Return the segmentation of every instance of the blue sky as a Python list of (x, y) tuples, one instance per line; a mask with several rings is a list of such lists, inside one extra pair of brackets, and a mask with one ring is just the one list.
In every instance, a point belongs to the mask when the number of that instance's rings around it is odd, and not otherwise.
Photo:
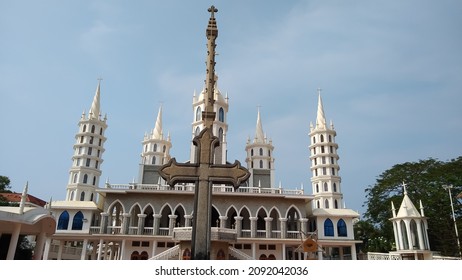
[(0, 6), (0, 174), (10, 177), (13, 191), (20, 192), (27, 180), (31, 194), (49, 200), (64, 200), (77, 126), (81, 113), (89, 110), (99, 77), (103, 78), (101, 89), (101, 110), (108, 115), (102, 182), (109, 178), (111, 183), (127, 183), (137, 178), (143, 135), (154, 127), (157, 111), (162, 101), (164, 132), (170, 132), (173, 144), (171, 154), (179, 161), (188, 161), (193, 113), (191, 105), (193, 92), (202, 90), (205, 72), (207, 9), (213, 3), (218, 9), (217, 70), (220, 90), (230, 96), (228, 143), (228, 159), (244, 162), (246, 138), (254, 136), (257, 110), (260, 104), (264, 131), (273, 141), (277, 182), (288, 188), (299, 188), (303, 184), (306, 192), (311, 194), (308, 127), (316, 118), (317, 101), (316, 88), (321, 87), (326, 118), (333, 121), (337, 131), (343, 192), (347, 207), (364, 213), (365, 188), (374, 183), (377, 176), (395, 164), (433, 157), (444, 161), (462, 155), (462, 1), (140, 1), (1, 1)]

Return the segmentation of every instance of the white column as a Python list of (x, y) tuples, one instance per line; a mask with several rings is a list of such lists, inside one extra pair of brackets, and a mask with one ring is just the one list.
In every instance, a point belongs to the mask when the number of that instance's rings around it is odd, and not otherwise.
[(176, 225), (175, 224), (177, 216), (178, 215), (168, 215), (169, 219), (169, 235), (172, 236), (173, 234), (173, 230)]
[(252, 243), (252, 255), (253, 259), (257, 260), (255, 259), (257, 259), (256, 256), (256, 243), (254, 243), (256, 242)]
[(81, 258), (79, 259), (84, 260), (85, 260), (87, 250), (88, 240), (89, 239), (84, 239), (82, 247)]
[(43, 260), (48, 260), (49, 256), (49, 253), (51, 245), (51, 241), (52, 241), (51, 237), (47, 237), (45, 243), (45, 247), (43, 255)]
[(34, 257), (33, 255), (34, 260), (41, 260), (43, 255), (43, 251), (46, 237), (46, 235), (44, 231), (41, 231), (37, 237), (36, 244), (34, 251)]
[(225, 228), (226, 226), (226, 222), (228, 218), (227, 216), (221, 216), (219, 217), (220, 223), (220, 228)]
[(184, 215), (185, 221), (185, 227), (191, 227), (191, 225), (192, 215)]
[(257, 223), (258, 217), (249, 217), (250, 222), (251, 226), (251, 238), (255, 238), (257, 234)]
[(97, 260), (101, 260), (102, 255), (103, 239), (100, 239), (98, 249)]
[(351, 246), (351, 252), (352, 260), (357, 260), (357, 257), (356, 246), (357, 245), (353, 244)]
[(62, 253), (64, 245), (64, 241), (62, 240), (60, 240), (59, 243), (57, 258), (57, 260), (62, 260)]
[(273, 219), (272, 217), (266, 217), (264, 218), (265, 222), (265, 230), (266, 238), (271, 238), (271, 231), (272, 233), (271, 223)]
[(19, 237), (21, 228), (21, 224), (19, 223), (15, 223), (14, 226), (13, 232), (11, 236), (7, 257), (6, 259), (9, 260), (14, 260), (14, 258)]
[(153, 258), (156, 254), (157, 246), (157, 242), (155, 239), (153, 242), (152, 254), (151, 254)]
[(145, 214), (138, 214), (138, 225), (137, 232), (138, 230), (137, 234), (139, 235), (143, 235), (144, 233), (144, 225), (145, 219), (147, 215)]
[(120, 258), (118, 259), (123, 260), (125, 259), (125, 251), (126, 243), (126, 239), (123, 239), (122, 242), (120, 250)]
[(322, 246), (318, 244), (318, 260), (323, 260), (323, 250)]
[(285, 239), (287, 235), (287, 220), (289, 219), (285, 218), (279, 218), (280, 223), (281, 239)]
[(282, 260), (286, 260), (286, 247), (285, 243), (282, 243)]
[(234, 219), (235, 217), (235, 228), (237, 235), (238, 238), (242, 237), (242, 223), (243, 217), (239, 216), (235, 216)]
[(422, 233), (422, 229), (421, 222), (419, 221), (416, 222), (417, 226), (417, 231), (419, 243), (419, 249), (421, 250), (425, 250), (425, 246), (423, 237)]

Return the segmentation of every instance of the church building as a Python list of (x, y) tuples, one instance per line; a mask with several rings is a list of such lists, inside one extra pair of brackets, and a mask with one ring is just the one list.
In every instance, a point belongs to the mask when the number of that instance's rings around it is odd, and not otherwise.
[[(138, 178), (129, 183), (118, 184), (101, 181), (106, 138), (105, 133), (110, 121), (100, 110), (104, 94), (99, 80), (89, 112), (81, 115), (75, 137), (74, 151), (67, 184), (65, 201), (51, 201), (51, 210), (57, 221), (55, 234), (47, 238), (42, 259), (121, 260), (191, 260), (191, 239), (194, 222), (194, 198), (196, 185), (192, 183), (180, 183), (170, 186), (162, 175), (161, 169), (174, 157), (170, 154), (173, 135), (165, 135), (162, 120), (163, 107), (159, 108), (156, 121), (151, 132), (141, 136), (141, 155)], [(244, 164), (250, 174), (249, 178), (237, 188), (224, 183), (215, 183), (210, 187), (212, 192), (210, 222), (210, 259), (249, 260), (356, 259), (356, 245), (359, 241), (354, 239), (353, 222), (360, 217), (358, 213), (344, 207), (336, 132), (332, 123), (327, 124), (320, 91), (319, 90), (316, 121), (307, 132), (306, 149), (311, 165), (305, 168), (311, 172), (312, 193), (307, 193), (302, 189), (283, 187), (274, 183), (277, 148), (264, 132), (261, 111), (257, 110), (255, 136), (246, 140)], [(211, 125), (213, 136), (217, 137), (219, 144), (213, 151), (213, 164), (225, 165), (235, 161), (227, 158), (227, 142), (229, 102), (218, 87), (218, 76), (213, 74), (213, 110), (215, 117)], [(204, 115), (207, 105), (207, 91), (205, 85), (203, 90), (193, 96), (191, 116), (191, 141), (203, 131), (205, 124)], [(191, 142), (189, 163), (194, 164), (197, 159), (198, 147)], [(207, 31), (212, 24), (216, 29), (216, 20), (212, 11)], [(208, 60), (213, 61), (214, 57), (209, 53)], [(108, 175), (112, 170), (104, 170)]]

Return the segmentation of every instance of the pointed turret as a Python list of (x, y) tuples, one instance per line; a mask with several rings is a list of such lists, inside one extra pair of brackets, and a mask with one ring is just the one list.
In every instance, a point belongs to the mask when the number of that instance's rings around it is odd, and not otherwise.
[(247, 167), (251, 174), (248, 182), (250, 187), (257, 187), (270, 188), (274, 187), (274, 161), (273, 152), (274, 148), (271, 141), (268, 141), (263, 129), (260, 110), (258, 107), (257, 115), (257, 119), (255, 137), (253, 142), (247, 141), (246, 150), (247, 155), (246, 159)]
[(156, 139), (160, 140), (163, 138), (162, 123), (162, 106), (160, 106), (157, 117), (154, 130), (153, 133), (153, 138)]
[(422, 212), (419, 212), (409, 197), (407, 189), (407, 185), (403, 181), (403, 199), (397, 214), (396, 214), (392, 203), (392, 218), (389, 219), (393, 222), (393, 226), (397, 251), (411, 251), (420, 250), (419, 253), (422, 253), (426, 259), (425, 255), (430, 253), (430, 249), (428, 239), (428, 227), (427, 218), (424, 216), (422, 203), (420, 201), (420, 207)]
[(98, 186), (100, 177), (102, 173), (100, 167), (103, 161), (102, 156), (105, 150), (104, 145), (106, 138), (104, 134), (107, 125), (106, 123), (107, 117), (101, 118), (100, 100), (101, 88), (101, 79), (99, 79), (96, 90), (88, 116), (83, 113), (79, 122), (79, 130), (75, 137), (76, 141), (74, 148), (74, 154), (72, 158), (73, 162), (70, 173), (67, 189), (67, 195), (66, 200), (75, 201), (96, 201), (96, 194), (95, 190)]
[(316, 123), (316, 128), (319, 129), (326, 129), (326, 121), (321, 95), (321, 89), (318, 89), (318, 105)]
[(141, 155), (141, 162), (140, 167), (139, 182), (143, 184), (158, 184), (160, 176), (158, 173), (159, 168), (170, 159), (170, 150), (172, 145), (169, 133), (166, 140), (165, 139), (162, 126), (162, 113), (163, 109), (160, 105), (157, 116), (155, 126), (151, 133), (145, 135), (142, 142), (143, 148)]
[(341, 178), (339, 175), (340, 168), (338, 164), (339, 157), (337, 153), (338, 146), (335, 142), (336, 131), (333, 128), (333, 124), (329, 129), (326, 125), (326, 120), (321, 95), (321, 90), (318, 88), (318, 106), (315, 126), (310, 125), (310, 137), (311, 143), (310, 147), (311, 157), (310, 155), (312, 176), (311, 180), (313, 192), (315, 199), (314, 208), (342, 208), (343, 202), (343, 195), (341, 191)]
[(99, 80), (95, 94), (91, 107), (89, 113), (89, 118), (94, 119), (99, 119), (100, 115), (100, 87), (101, 79), (99, 79)]
[(260, 113), (260, 109), (258, 109), (257, 116), (256, 130), (255, 137), (255, 142), (259, 143), (263, 143), (265, 142), (265, 138), (262, 125)]

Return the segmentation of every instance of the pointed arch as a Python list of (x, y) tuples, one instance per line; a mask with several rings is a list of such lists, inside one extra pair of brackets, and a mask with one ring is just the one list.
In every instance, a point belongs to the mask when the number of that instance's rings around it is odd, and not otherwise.
[(256, 212), (257, 222), (257, 230), (265, 230), (266, 228), (266, 224), (264, 218), (268, 217), (267, 211), (263, 208), (265, 207), (260, 207), (257, 213)]
[(287, 230), (290, 231), (294, 231), (299, 230), (299, 219), (302, 217), (299, 210), (296, 206), (292, 205), (287, 211), (285, 216), (288, 220), (287, 221)]
[(220, 122), (224, 122), (225, 121), (224, 118), (224, 110), (222, 106), (221, 108), (220, 106), (219, 111), (218, 117)]
[(217, 208), (213, 205), (211, 207), (211, 227), (219, 227), (220, 219), (219, 221), (220, 214)]
[(347, 227), (345, 221), (342, 219), (340, 219), (337, 223), (337, 232), (338, 236), (345, 237), (347, 237)]
[(122, 216), (125, 211), (123, 204), (118, 199), (111, 203), (112, 204), (108, 207), (109, 211), (108, 210), (109, 218), (109, 225), (114, 226), (121, 226), (123, 217)]
[(80, 201), (84, 201), (85, 199), (85, 193), (83, 190), (80, 195)]
[(201, 120), (202, 111), (200, 106), (199, 105), (196, 109), (195, 116), (195, 120), (196, 122)]
[(412, 243), (413, 248), (411, 249), (420, 249), (420, 245), (419, 238), (418, 239), (419, 234), (417, 229), (417, 225), (415, 220), (413, 218), (410, 222), (410, 228)]
[(82, 230), (83, 226), (83, 222), (84, 216), (82, 212), (80, 211), (78, 211), (74, 216), (73, 218), (72, 227), (71, 229), (74, 230)]
[(146, 216), (146, 218), (144, 220), (144, 227), (153, 227), (154, 221), (154, 207), (150, 204), (147, 204), (143, 210), (143, 212)]
[(69, 221), (69, 215), (68, 211), (63, 211), (60, 215), (58, 220), (57, 229), (58, 230), (66, 230), (68, 229)]
[(176, 220), (175, 225), (180, 227), (184, 227), (185, 225), (185, 217), (184, 217), (186, 212), (185, 211), (184, 206), (180, 203), (181, 204), (177, 205), (174, 211), (174, 215), (178, 216), (176, 218)]
[(250, 213), (249, 209), (245, 206), (244, 206), (240, 209), (239, 214), (239, 216), (243, 217), (242, 224), (242, 229), (250, 230)]
[(334, 236), (334, 229), (332, 220), (329, 218), (324, 221), (324, 236)]
[(138, 215), (141, 214), (141, 208), (138, 202), (133, 205), (132, 206), (130, 210), (130, 226), (135, 227), (139, 226), (138, 225)]
[(272, 218), (271, 225), (271, 229), (274, 230), (280, 230), (280, 224), (279, 219), (281, 216), (278, 208), (274, 207), (270, 210), (269, 218), (270, 217)]
[(402, 219), (400, 222), (401, 232), (403, 243), (403, 248), (401, 249), (407, 250), (409, 249), (409, 245), (407, 231), (407, 227), (404, 221)]
[(169, 226), (169, 218), (168, 216), (172, 214), (172, 209), (171, 207), (167, 202), (161, 209), (160, 227), (164, 228), (168, 228)]
[(236, 208), (232, 205), (226, 210), (227, 221), (226, 219), (226, 228), (235, 228), (235, 221), (236, 223), (235, 217), (238, 216)]

